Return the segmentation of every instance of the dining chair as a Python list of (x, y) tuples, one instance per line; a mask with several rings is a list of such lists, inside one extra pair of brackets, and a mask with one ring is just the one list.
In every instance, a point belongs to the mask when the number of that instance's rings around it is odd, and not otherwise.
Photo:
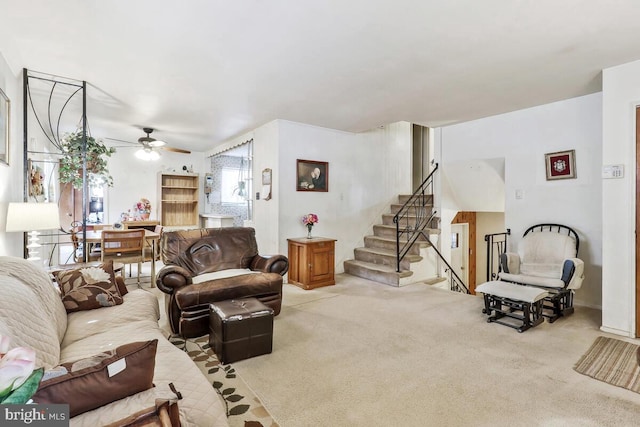
[(143, 251), (144, 247), (145, 233), (145, 229), (108, 230), (104, 229), (101, 235), (101, 245), (102, 261), (111, 260), (125, 264), (138, 263), (137, 274), (137, 283), (140, 284), (140, 279), (141, 263), (145, 261)]
[(143, 250), (144, 256), (144, 262), (152, 260), (154, 247), (155, 245), (155, 259), (156, 261), (160, 259), (160, 239), (162, 237), (163, 225), (155, 225), (154, 232), (160, 235), (159, 239), (154, 241), (145, 241), (144, 252)]
[[(70, 236), (73, 246), (73, 257), (75, 263), (80, 263), (84, 262), (84, 250), (85, 246), (89, 248), (88, 257), (88, 262), (95, 261), (99, 261), (101, 258), (101, 250), (99, 245), (86, 245), (78, 239), (78, 234), (82, 234), (83, 228), (82, 223), (76, 221), (71, 224)], [(91, 229), (87, 226), (87, 230)]]

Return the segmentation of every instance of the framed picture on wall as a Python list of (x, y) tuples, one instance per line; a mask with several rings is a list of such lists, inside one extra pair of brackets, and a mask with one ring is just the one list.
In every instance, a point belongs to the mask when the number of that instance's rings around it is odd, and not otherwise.
[(328, 192), (329, 180), (329, 169), (328, 162), (309, 160), (305, 160), (297, 159), (296, 187), (297, 191), (305, 191)]
[(546, 179), (549, 180), (576, 178), (575, 155), (575, 150), (568, 150), (564, 151), (545, 154), (546, 172)]
[(9, 163), (9, 136), (10, 114), (10, 101), (1, 88), (0, 90), (0, 161), (8, 165)]

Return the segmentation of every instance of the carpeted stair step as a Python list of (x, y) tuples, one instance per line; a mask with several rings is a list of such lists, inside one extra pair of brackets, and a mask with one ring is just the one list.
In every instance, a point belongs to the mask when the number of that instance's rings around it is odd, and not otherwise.
[[(374, 236), (381, 237), (395, 240), (396, 236), (396, 226), (394, 225), (378, 224), (373, 226)], [(436, 234), (440, 234), (440, 230), (432, 229), (425, 229), (425, 232), (429, 235)], [(419, 240), (425, 241), (424, 237), (420, 236)], [(403, 239), (406, 241), (406, 238)]]
[(432, 286), (435, 288), (445, 289), (449, 289), (449, 281), (450, 280), (445, 277), (433, 277), (430, 279), (425, 280), (421, 283)]
[(392, 286), (400, 286), (400, 279), (406, 277), (413, 275), (412, 271), (404, 270), (400, 272), (396, 272), (394, 268), (388, 266), (355, 260), (344, 261), (344, 267), (345, 273)]
[[(397, 256), (395, 251), (388, 250), (384, 249), (360, 247), (362, 248), (355, 248), (354, 251), (355, 260), (392, 267), (396, 267), (397, 261)], [(401, 269), (406, 270), (410, 270), (410, 264), (413, 262), (418, 262), (422, 260), (421, 256), (413, 254), (407, 254), (400, 264)]]
[[(395, 216), (395, 214), (385, 213), (386, 214), (382, 214), (383, 225), (391, 225), (395, 227), (395, 225), (393, 221), (393, 219)], [(411, 216), (410, 214), (409, 218), (415, 218), (415, 216)]]
[[(393, 221), (395, 214), (387, 213), (383, 214), (382, 215), (382, 220), (383, 225), (393, 225), (395, 228), (395, 224)], [(415, 219), (418, 218), (414, 215), (407, 215), (407, 216), (403, 218), (410, 223), (416, 223)], [(437, 231), (437, 228), (433, 229)]]
[(445, 283), (449, 280), (445, 277), (432, 277), (434, 278), (427, 279), (422, 282), (428, 285), (436, 285), (447, 284)]
[[(398, 203), (402, 205), (406, 203), (412, 196), (413, 195), (399, 195), (398, 198)], [(426, 195), (424, 196), (426, 199), (426, 203), (424, 204), (431, 205), (433, 204), (433, 195)]]
[[(371, 248), (382, 249), (390, 251), (396, 251), (397, 249), (396, 239), (387, 238), (375, 236), (364, 236), (364, 246), (367, 248)], [(407, 254), (411, 254), (420, 255), (420, 247), (425, 247), (429, 245), (427, 242), (421, 241), (416, 241)]]
[[(431, 214), (432, 210), (432, 206), (428, 205), (423, 207), (421, 206), (409, 206), (405, 208), (410, 215), (415, 215), (418, 213), (422, 213), (422, 215), (427, 217)], [(395, 215), (399, 212), (403, 205), (399, 204), (390, 204), (390, 212)]]

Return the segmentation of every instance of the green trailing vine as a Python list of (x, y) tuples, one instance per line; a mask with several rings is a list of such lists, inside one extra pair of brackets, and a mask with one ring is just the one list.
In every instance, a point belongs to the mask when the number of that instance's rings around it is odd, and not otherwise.
[[(83, 133), (79, 131), (68, 134), (61, 140), (62, 158), (60, 164), (60, 182), (65, 183), (71, 183), (75, 189), (82, 189), (83, 185), (82, 172)], [(89, 186), (100, 186), (104, 185), (113, 186), (113, 179), (108, 170), (107, 160), (116, 150), (112, 147), (106, 147), (101, 141), (87, 135), (86, 140), (86, 154), (87, 178)]]

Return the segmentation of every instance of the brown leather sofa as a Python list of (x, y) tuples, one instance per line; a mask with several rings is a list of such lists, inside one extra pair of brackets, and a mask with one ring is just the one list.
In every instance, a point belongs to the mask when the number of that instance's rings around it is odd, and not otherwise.
[(255, 229), (247, 227), (230, 227), (173, 231), (165, 232), (161, 240), (161, 257), (165, 265), (158, 273), (156, 283), (158, 288), (169, 295), (168, 306), (168, 317), (172, 331), (186, 338), (202, 336), (208, 333), (209, 304), (214, 302), (244, 297), (254, 297), (273, 309), (276, 316), (281, 310), (283, 275), (288, 271), (289, 265), (288, 258), (282, 255), (266, 256), (259, 255), (255, 235)]

